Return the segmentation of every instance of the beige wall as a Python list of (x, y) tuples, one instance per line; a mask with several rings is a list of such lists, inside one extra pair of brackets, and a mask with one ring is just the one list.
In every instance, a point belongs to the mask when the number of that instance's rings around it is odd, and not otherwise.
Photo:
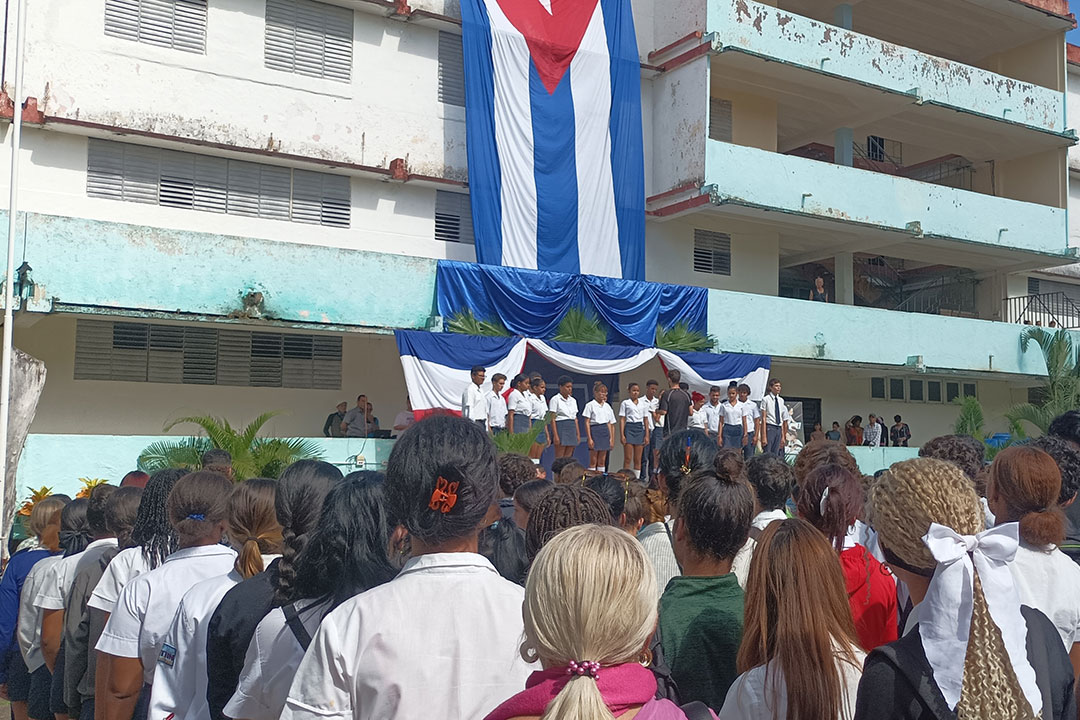
[[(281, 410), (287, 413), (268, 422), (265, 434), (283, 436), (319, 436), (326, 417), (342, 399), (353, 405), (359, 393), (367, 393), (383, 426), (390, 428), (395, 415), (404, 408), (406, 389), (393, 335), (345, 335), (343, 343), (343, 382), (341, 390), (239, 387), (74, 380), (75, 317), (64, 315), (45, 316), (29, 327), (21, 323), (15, 327), (15, 346), (45, 361), (48, 375), (31, 433), (74, 433), (159, 434), (167, 420), (178, 417), (207, 414), (224, 417), (234, 425), (244, 424), (264, 412)], [(193, 432), (191, 426), (180, 426), (170, 433), (182, 435)]]
[(996, 195), (1003, 197), (1061, 208), (1067, 207), (1068, 192), (1067, 183), (1067, 154), (1059, 150), (1052, 150), (1046, 152), (1002, 162), (996, 163)]
[(720, 75), (711, 73), (711, 96), (729, 101), (732, 105), (732, 140), (734, 144), (777, 152), (778, 103), (774, 100), (732, 90), (721, 86), (718, 82)]
[(1051, 36), (1043, 37), (1036, 41), (1007, 51), (989, 56), (975, 64), (979, 67), (1010, 77), (1064, 92), (1065, 88), (1065, 42), (1062, 32)]
[[(651, 222), (646, 225), (646, 279), (653, 281), (773, 295), (777, 294), (779, 258), (779, 234), (762, 225), (739, 222), (708, 212), (699, 212), (685, 218), (661, 222)], [(731, 276), (726, 276), (693, 272), (693, 238), (695, 229), (713, 230), (731, 235)]]

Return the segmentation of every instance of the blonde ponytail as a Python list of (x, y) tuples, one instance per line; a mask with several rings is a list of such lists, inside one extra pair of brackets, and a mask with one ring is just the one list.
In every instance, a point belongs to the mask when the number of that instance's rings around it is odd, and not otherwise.
[(238, 553), (234, 566), (235, 570), (245, 579), (264, 571), (263, 554), (280, 553), (282, 542), (282, 529), (276, 518), (275, 505), (277, 481), (257, 478), (248, 480), (236, 486), (229, 500), (228, 509), (228, 532), (233, 545)]

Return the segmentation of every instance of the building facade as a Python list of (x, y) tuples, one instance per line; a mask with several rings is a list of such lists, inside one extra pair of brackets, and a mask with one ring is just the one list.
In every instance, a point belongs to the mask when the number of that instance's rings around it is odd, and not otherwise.
[[(268, 410), (287, 410), (267, 427), (277, 435), (318, 435), (334, 404), (367, 393), (385, 427), (404, 406), (405, 389), (391, 330), (432, 328), (436, 260), (475, 260), (469, 207), (460, 12), (454, 0), (34, 0), (25, 16), (24, 95), (1, 112), (23, 112), (15, 344), (46, 362), (50, 374), (32, 431), (37, 436), (67, 434), (154, 435), (170, 417), (214, 413), (240, 423)], [(641, 62), (647, 197), (647, 279), (710, 288), (710, 329), (722, 351), (768, 353), (789, 397), (802, 400), (807, 419), (842, 422), (854, 414), (902, 415), (920, 441), (949, 430), (956, 413), (949, 400), (978, 395), (993, 422), (1046, 371), (1036, 350), (1020, 351), (1022, 323), (1043, 322), (1029, 301), (1042, 270), (1075, 262), (1069, 239), (1069, 149), (1076, 142), (1066, 104), (1066, 31), (1074, 25), (1065, 0), (864, 0), (843, 4), (813, 0), (634, 0), (635, 23)], [(817, 276), (825, 278), (829, 303), (807, 300)], [(8, 42), (2, 80), (11, 91), (14, 43)], [(659, 365), (625, 380), (660, 376)]]

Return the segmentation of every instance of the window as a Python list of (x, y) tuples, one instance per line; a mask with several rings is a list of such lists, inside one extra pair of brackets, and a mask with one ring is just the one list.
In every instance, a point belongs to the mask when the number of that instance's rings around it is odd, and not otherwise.
[(1040, 294), (1040, 279), (1033, 277), (1027, 277), (1027, 291), (1028, 295), (1036, 295)]
[(942, 402), (942, 385), (941, 381), (935, 380), (927, 381), (927, 402), (939, 403)]
[(924, 381), (913, 379), (908, 381), (908, 398), (910, 402), (924, 402)]
[(891, 378), (889, 381), (889, 400), (905, 400), (905, 380), (898, 378)]
[(204, 53), (207, 21), (207, 0), (105, 0), (105, 35), (148, 44), (196, 53)]
[(878, 399), (882, 400), (886, 399), (886, 382), (884, 377), (871, 377), (871, 388), (870, 395), (871, 399)]
[(456, 242), (473, 244), (474, 238), (470, 199), (467, 194), (442, 191), (436, 191), (435, 216), (435, 239), (450, 242)]
[(349, 83), (351, 75), (353, 46), (353, 10), (308, 0), (266, 0), (264, 54), (266, 68)]
[(729, 235), (717, 232), (699, 229), (694, 230), (693, 268), (694, 272), (731, 276), (731, 240)]
[(956, 382), (946, 382), (946, 402), (951, 403), (960, 396), (960, 384)]
[(977, 397), (977, 390), (976, 383), (972, 382), (970, 383), (963, 383), (963, 393), (964, 397)]
[(727, 142), (732, 142), (732, 105), (730, 101), (719, 98), (710, 97), (709, 139)]
[(465, 101), (464, 67), (462, 37), (454, 33), (440, 31), (438, 46), (438, 99), (441, 103), (464, 107)]
[(334, 227), (349, 227), (351, 208), (349, 177), (226, 159), (90, 138), (88, 154), (87, 195), (93, 197), (263, 218), (317, 224)]
[(341, 389), (341, 337), (263, 332), (120, 321), (78, 320), (76, 332), (75, 379), (163, 383), (329, 389)]

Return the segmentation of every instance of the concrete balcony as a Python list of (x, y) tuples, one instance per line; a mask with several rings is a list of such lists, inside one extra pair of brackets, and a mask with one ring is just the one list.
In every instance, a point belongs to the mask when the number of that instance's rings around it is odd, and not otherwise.
[[(714, 50), (724, 59), (724, 67), (784, 77), (795, 70), (849, 83), (892, 95), (892, 106), (919, 105), (926, 116), (945, 122), (953, 112), (1058, 137), (1045, 139), (1061, 147), (1074, 137), (1066, 126), (1064, 93), (894, 44), (750, 0), (711, 0), (708, 5), (707, 29)], [(763, 68), (762, 61), (777, 65)], [(953, 117), (952, 122), (966, 122)]]
[(799, 239), (805, 247), (789, 246), (789, 252), (812, 252), (824, 243), (837, 242), (838, 233), (858, 235), (855, 246), (837, 246), (838, 251), (889, 248), (908, 257), (928, 257), (939, 263), (979, 269), (1034, 267), (1072, 262), (1074, 252), (1067, 247), (1066, 210), (994, 196), (707, 139), (705, 151), (705, 185), (702, 192), (709, 194), (712, 206), (726, 212), (749, 216), (780, 226), (782, 233)]

